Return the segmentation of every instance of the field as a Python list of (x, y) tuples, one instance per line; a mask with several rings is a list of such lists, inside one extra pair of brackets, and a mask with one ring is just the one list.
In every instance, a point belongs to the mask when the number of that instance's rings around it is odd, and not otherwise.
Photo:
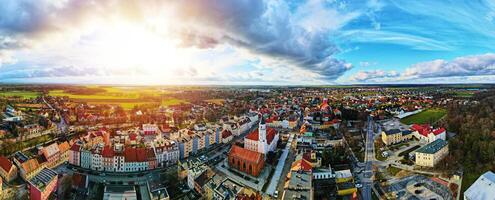
[(7, 92), (0, 92), (0, 96), (9, 97), (14, 97), (31, 98), (35, 98), (39, 96), (40, 94), (40, 93), (32, 91), (9, 91)]
[(419, 113), (406, 117), (400, 120), (401, 122), (402, 123), (410, 125), (411, 124), (423, 124), (428, 123), (433, 124), (435, 123), (444, 116), (445, 116), (447, 112), (445, 109), (437, 108), (431, 108), (433, 109), (428, 109)]
[(120, 105), (123, 109), (129, 110), (137, 106), (147, 104), (159, 104), (163, 106), (170, 106), (188, 102), (180, 99), (172, 98), (167, 98), (163, 100), (152, 100), (155, 98), (146, 98), (149, 97), (158, 97), (161, 95), (168, 94), (171, 92), (164, 90), (160, 90), (155, 88), (129, 87), (122, 87), (100, 86), (86, 86), (89, 88), (100, 88), (106, 91), (93, 94), (75, 94), (71, 93), (61, 90), (53, 90), (49, 92), (49, 96), (60, 96), (58, 97), (66, 96), (74, 101), (79, 102), (84, 102), (90, 104), (99, 104)]
[(225, 101), (224, 99), (209, 99), (204, 101), (207, 101), (205, 102), (221, 105), (223, 105)]

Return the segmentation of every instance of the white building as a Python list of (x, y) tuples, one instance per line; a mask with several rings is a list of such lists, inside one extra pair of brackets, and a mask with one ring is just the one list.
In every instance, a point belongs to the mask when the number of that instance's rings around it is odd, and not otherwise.
[(495, 199), (495, 173), (488, 171), (479, 177), (464, 193), (464, 199), (467, 200), (491, 200)]

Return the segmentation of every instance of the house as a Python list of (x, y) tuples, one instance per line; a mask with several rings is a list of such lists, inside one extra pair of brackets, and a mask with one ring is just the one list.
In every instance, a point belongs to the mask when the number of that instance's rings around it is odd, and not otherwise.
[(246, 173), (253, 176), (258, 176), (261, 172), (263, 168), (265, 163), (264, 158), (264, 154), (259, 152), (240, 147), (236, 145), (233, 145), (229, 153), (228, 158), (229, 166), (238, 170)]
[(26, 161), (21, 164), (20, 174), (21, 176), (24, 180), (28, 180), (35, 176), (37, 174), (43, 169), (42, 167), (36, 158), (32, 158)]
[(489, 171), (487, 172), (486, 172), (477, 179), (464, 193), (464, 200), (490, 200), (494, 198), (495, 196), (495, 173)]
[(80, 155), (81, 147), (78, 143), (74, 143), (70, 149), (69, 152), (69, 163), (73, 165), (80, 166)]
[(65, 162), (69, 160), (70, 145), (69, 144), (66, 140), (65, 142), (63, 142), (59, 144), (58, 143), (58, 147), (60, 152), (60, 159), (59, 163)]
[(301, 199), (312, 200), (314, 197), (313, 193), (314, 193), (312, 185), (313, 180), (312, 173), (309, 171), (298, 170), (296, 171), (291, 171), (290, 174), (290, 178), (287, 184), (284, 188), (284, 192), (283, 197), (284, 200), (297, 199)]
[(45, 200), (49, 198), (50, 194), (54, 193), (54, 191), (56, 191), (58, 179), (57, 173), (53, 170), (47, 168), (43, 168), (40, 172), (31, 178), (27, 181), (29, 185), (30, 197), (31, 200)]
[(432, 167), (433, 167), (440, 161), (448, 154), (448, 144), (445, 140), (441, 139), (438, 139), (418, 149), (415, 153), (415, 164), (419, 166)]
[(45, 147), (41, 150), (43, 155), (47, 161), (47, 167), (50, 168), (57, 166), (59, 162), (60, 156), (60, 152), (59, 147), (57, 143), (52, 143), (52, 144)]
[(18, 171), (16, 166), (7, 158), (2, 156), (0, 156), (0, 174), (1, 178), (7, 182), (9, 182), (16, 178), (17, 176)]

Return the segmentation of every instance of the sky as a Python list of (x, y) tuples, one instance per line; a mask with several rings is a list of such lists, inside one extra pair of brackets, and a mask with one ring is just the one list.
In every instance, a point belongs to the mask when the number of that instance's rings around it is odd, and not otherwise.
[(0, 0), (0, 82), (5, 83), (131, 84), (144, 85), (206, 84), (211, 85), (325, 85), (397, 83), (401, 84), (462, 83), (495, 83), (495, 1), (489, 0), (320, 0), (296, 0), (290, 1), (268, 0), (120, 0)]

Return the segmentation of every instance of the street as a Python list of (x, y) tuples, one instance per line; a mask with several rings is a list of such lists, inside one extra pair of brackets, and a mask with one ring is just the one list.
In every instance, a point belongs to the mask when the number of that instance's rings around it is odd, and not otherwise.
[(374, 145), (374, 133), (373, 128), (374, 122), (371, 116), (368, 116), (367, 130), (366, 139), (365, 162), (365, 166), (364, 175), (362, 180), (362, 184), (363, 186), (361, 190), (362, 192), (362, 196), (364, 200), (368, 200), (371, 199), (371, 193), (373, 182), (372, 178), (373, 176), (373, 170), (372, 165), (374, 158), (375, 160)]

